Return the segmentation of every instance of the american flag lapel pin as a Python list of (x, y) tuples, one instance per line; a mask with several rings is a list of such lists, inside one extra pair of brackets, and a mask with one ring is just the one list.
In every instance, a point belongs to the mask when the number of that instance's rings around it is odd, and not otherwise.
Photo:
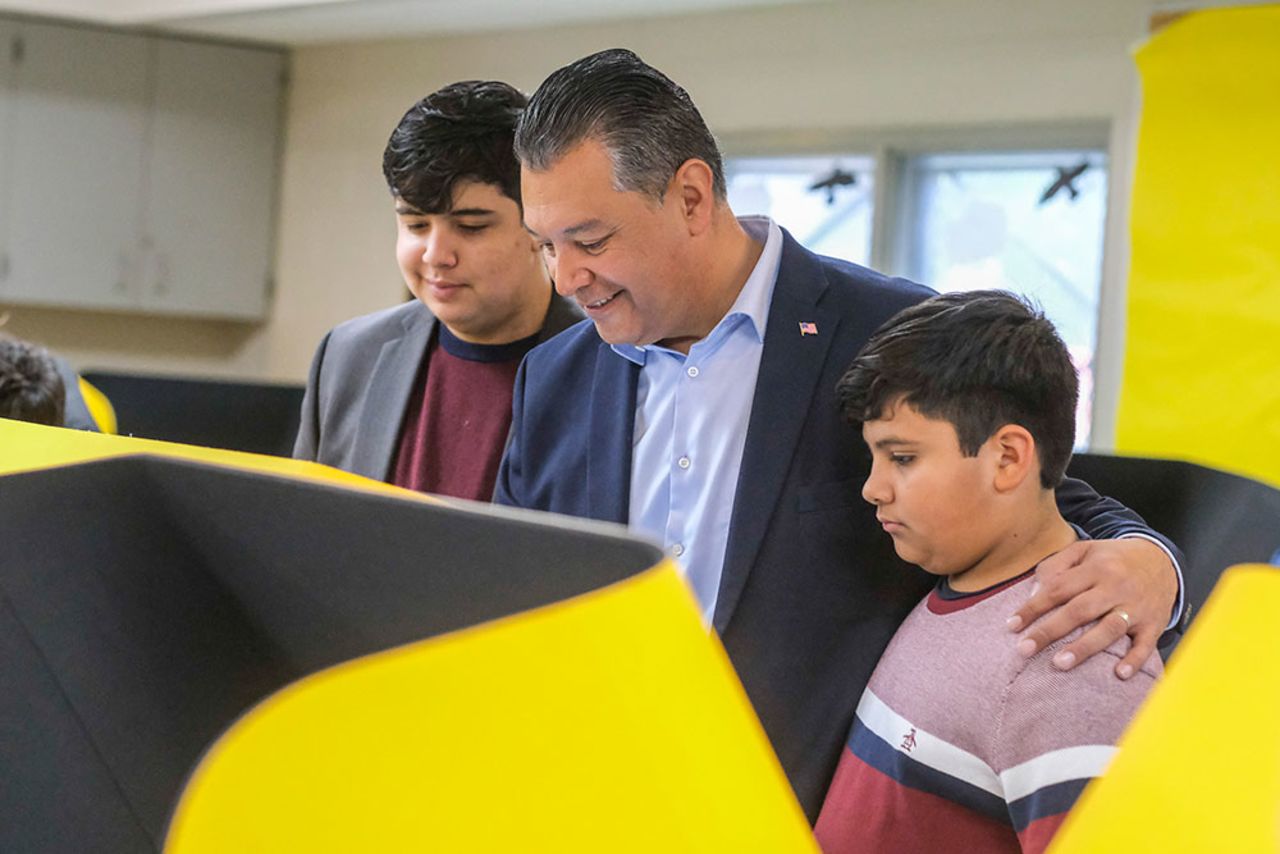
[(818, 336), (818, 331), (816, 323), (812, 322), (799, 322), (799, 328), (801, 336), (810, 335)]

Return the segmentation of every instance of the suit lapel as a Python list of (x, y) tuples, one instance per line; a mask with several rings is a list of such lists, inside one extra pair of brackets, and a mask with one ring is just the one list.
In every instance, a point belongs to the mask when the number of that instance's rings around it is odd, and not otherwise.
[(628, 524), (629, 497), (636, 396), (640, 367), (613, 352), (607, 343), (601, 342), (598, 347), (595, 369), (589, 398), (590, 404), (589, 432), (580, 440), (587, 443), (587, 516), (595, 519)]
[(410, 312), (403, 320), (404, 333), (383, 344), (370, 376), (364, 411), (367, 415), (361, 419), (352, 453), (352, 465), (355, 471), (375, 479), (385, 480), (389, 474), (401, 425), (410, 396), (436, 321), (432, 314), (419, 305), (420, 310)]
[[(722, 633), (729, 623), (758, 554), (785, 483), (831, 343), (835, 338), (840, 318), (838, 313), (817, 307), (827, 285), (825, 274), (816, 259), (784, 232), (783, 252), (769, 313), (762, 356), (735, 497), (714, 622), (715, 629)], [(817, 333), (802, 334), (801, 324), (811, 324)]]

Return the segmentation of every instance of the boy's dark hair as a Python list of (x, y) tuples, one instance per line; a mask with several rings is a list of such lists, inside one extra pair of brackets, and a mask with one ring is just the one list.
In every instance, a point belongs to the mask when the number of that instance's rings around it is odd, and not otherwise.
[(974, 457), (983, 443), (1003, 425), (1013, 423), (1028, 429), (1036, 441), (1041, 468), (1040, 483), (1048, 490), (1060, 485), (1074, 445), (1078, 381), (1068, 350), (1053, 326), (1031, 302), (1007, 292), (990, 290), (940, 295), (903, 310), (881, 326), (862, 349), (837, 385), (837, 399), (844, 415), (854, 425), (882, 417), (886, 407), (900, 398), (926, 417), (948, 421), (955, 427), (963, 454)]
[(445, 87), (415, 103), (405, 114), (390, 136), (383, 157), (383, 173), (391, 192), (423, 213), (446, 213), (451, 207), (457, 181), (473, 180), (498, 186), (502, 193), (520, 205), (520, 168), (513, 149), (513, 139), (517, 120), (528, 99), (511, 85), (496, 81), (462, 81)]
[(514, 147), (522, 164), (537, 171), (547, 169), (574, 147), (590, 138), (601, 142), (610, 154), (616, 189), (641, 192), (660, 202), (672, 177), (686, 160), (697, 158), (707, 163), (713, 173), (713, 192), (718, 201), (727, 198), (722, 158), (717, 143), (686, 90), (628, 50), (610, 49), (590, 55), (555, 71), (536, 89), (519, 124)]
[(43, 348), (0, 333), (0, 417), (62, 427), (64, 422), (65, 402), (65, 387), (54, 360)]

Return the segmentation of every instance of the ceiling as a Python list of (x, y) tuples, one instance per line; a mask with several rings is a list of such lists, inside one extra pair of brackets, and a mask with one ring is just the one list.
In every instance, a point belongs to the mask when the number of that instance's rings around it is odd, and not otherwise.
[(822, 2), (818, 0), (597, 0), (592, 4), (576, 0), (0, 0), (0, 11), (70, 19), (114, 26), (139, 27), (177, 33), (290, 45), (406, 37), (491, 30), (504, 30), (746, 7)]

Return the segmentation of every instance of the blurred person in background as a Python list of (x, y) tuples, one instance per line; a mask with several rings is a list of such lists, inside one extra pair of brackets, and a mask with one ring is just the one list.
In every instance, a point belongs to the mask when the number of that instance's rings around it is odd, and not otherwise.
[(0, 333), (0, 417), (53, 426), (64, 426), (66, 411), (66, 387), (54, 358), (43, 347)]

